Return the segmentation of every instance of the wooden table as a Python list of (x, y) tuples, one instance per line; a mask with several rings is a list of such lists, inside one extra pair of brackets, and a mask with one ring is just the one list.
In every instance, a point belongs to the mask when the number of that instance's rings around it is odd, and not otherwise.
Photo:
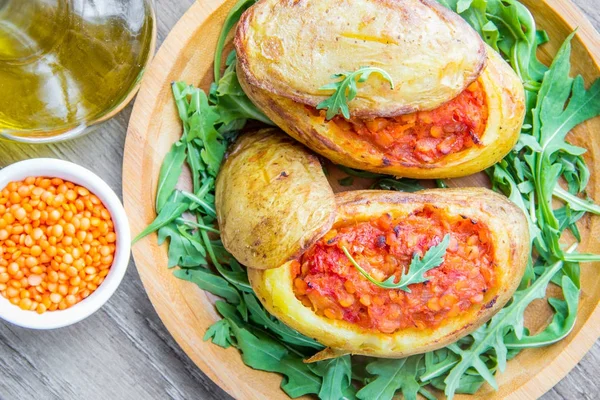
[[(53, 331), (40, 332), (22, 329), (0, 320), (0, 400), (37, 398), (62, 400), (73, 399), (185, 399), (221, 399), (229, 397), (200, 371), (181, 350), (160, 321), (145, 293), (132, 260), (125, 278), (118, 291), (104, 307), (88, 319), (74, 326)], [(131, 105), (96, 132), (86, 137), (65, 143), (43, 146), (0, 143), (0, 167), (22, 160), (35, 157), (53, 157), (72, 161), (93, 170), (105, 180), (117, 193), (121, 194), (121, 164), (127, 125), (131, 110)], [(546, 400), (559, 399), (597, 399), (600, 395), (600, 344), (600, 340), (567, 377), (542, 398)], [(194, 0), (157, 0), (158, 32), (159, 44), (165, 38), (169, 31)], [(597, 0), (574, 0), (584, 11), (600, 30), (600, 5)]]

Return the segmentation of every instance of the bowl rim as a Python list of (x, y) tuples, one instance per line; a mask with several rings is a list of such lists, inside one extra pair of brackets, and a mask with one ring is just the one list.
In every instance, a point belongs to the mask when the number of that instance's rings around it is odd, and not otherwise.
[(0, 170), (0, 188), (4, 188), (9, 182), (22, 180), (30, 176), (40, 176), (63, 179), (84, 187), (99, 198), (108, 210), (113, 221), (118, 239), (113, 263), (106, 278), (90, 296), (66, 310), (58, 310), (41, 314), (31, 311), (25, 311), (12, 304), (4, 297), (0, 295), (0, 318), (21, 327), (35, 329), (55, 329), (74, 324), (90, 316), (103, 306), (114, 293), (120, 284), (126, 272), (130, 257), (131, 247), (131, 236), (128, 219), (123, 206), (119, 198), (106, 182), (93, 172), (86, 168), (68, 161), (51, 158), (34, 158), (12, 164)]

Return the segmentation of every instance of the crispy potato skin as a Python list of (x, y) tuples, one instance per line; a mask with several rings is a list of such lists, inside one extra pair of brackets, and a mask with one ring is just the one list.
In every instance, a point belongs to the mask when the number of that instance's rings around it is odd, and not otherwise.
[(366, 141), (358, 140), (345, 133), (334, 123), (312, 113), (304, 105), (284, 97), (275, 95), (250, 83), (243, 74), (237, 73), (242, 88), (253, 102), (274, 122), (290, 135), (310, 148), (336, 163), (358, 169), (404, 177), (420, 179), (452, 178), (470, 175), (483, 170), (500, 161), (514, 146), (518, 139), (525, 113), (524, 89), (520, 80), (508, 64), (492, 49), (488, 47), (488, 63), (479, 79), (485, 91), (489, 115), (485, 131), (481, 139), (482, 144), (447, 156), (435, 163), (428, 164), (422, 163), (395, 162), (387, 158), (386, 154)]
[(216, 182), (216, 208), (223, 246), (240, 262), (248, 267), (262, 269), (278, 267), (310, 246), (331, 228), (335, 210), (335, 198), (317, 157), (278, 129), (270, 128), (242, 135), (232, 147), (221, 169)]
[(337, 211), (336, 222), (374, 218), (386, 213), (396, 216), (405, 215), (427, 204), (432, 204), (452, 215), (462, 215), (487, 224), (495, 245), (494, 252), (498, 285), (486, 293), (482, 305), (454, 318), (449, 319), (437, 328), (424, 330), (409, 329), (387, 334), (366, 330), (345, 321), (329, 319), (316, 314), (297, 299), (293, 290), (290, 261), (279, 268), (263, 271), (249, 269), (250, 282), (261, 301), (269, 312), (291, 327), (329, 347), (325, 353), (317, 355), (313, 361), (346, 353), (391, 358), (400, 358), (441, 348), (472, 332), (487, 321), (508, 302), (517, 288), (523, 275), (530, 251), (527, 221), (521, 210), (504, 197), (486, 189), (477, 188), (429, 190), (414, 193), (375, 191), (358, 191), (336, 194)]
[(365, 65), (381, 67), (390, 74), (395, 84), (394, 90), (381, 76), (374, 74), (361, 85), (359, 96), (349, 104), (351, 115), (365, 117), (392, 116), (436, 108), (457, 96), (478, 77), (486, 62), (484, 43), (478, 34), (459, 16), (432, 0), (261, 0), (243, 14), (236, 33), (235, 42), (241, 72), (249, 83), (272, 94), (315, 107), (332, 93), (318, 89), (332, 82), (331, 75), (343, 72), (352, 72)]

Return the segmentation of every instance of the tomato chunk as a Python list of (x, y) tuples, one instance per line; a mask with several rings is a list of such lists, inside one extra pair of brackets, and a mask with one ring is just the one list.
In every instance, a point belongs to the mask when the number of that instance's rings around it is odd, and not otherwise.
[[(387, 214), (370, 221), (361, 221), (337, 225), (305, 253), (292, 270), (295, 294), (306, 305), (327, 318), (345, 320), (367, 329), (388, 333), (410, 328), (422, 329), (438, 327), (444, 319), (453, 317), (483, 302), (485, 292), (495, 284), (494, 250), (489, 230), (483, 223), (459, 216), (450, 216), (439, 209), (426, 205), (420, 210), (402, 218), (393, 218)], [(427, 282), (409, 285), (410, 292), (397, 289), (384, 289), (370, 282), (359, 273), (342, 251), (342, 247), (346, 247), (357, 262), (376, 280), (382, 281), (393, 275), (399, 278), (403, 271), (407, 270), (414, 253), (422, 257), (429, 248), (440, 243), (446, 234), (450, 234), (451, 238), (443, 263), (425, 274)]]

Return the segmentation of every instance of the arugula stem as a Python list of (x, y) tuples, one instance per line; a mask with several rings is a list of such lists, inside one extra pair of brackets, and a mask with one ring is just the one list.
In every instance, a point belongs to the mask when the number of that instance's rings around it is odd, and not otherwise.
[[(204, 242), (205, 247), (208, 253), (213, 264), (217, 270), (221, 275), (224, 278), (235, 287), (243, 286), (246, 289), (251, 289), (248, 285), (232, 279), (226, 272), (224, 268), (219, 261), (215, 254), (214, 249), (209, 237), (208, 238), (207, 230), (201, 229), (200, 234)], [(196, 218), (199, 220), (198, 225), (201, 225), (205, 226), (204, 221), (201, 215), (197, 213)]]
[(458, 360), (451, 360), (447, 359), (443, 361), (444, 362), (438, 364), (438, 368), (435, 370), (421, 376), (420, 379), (422, 382), (426, 382), (441, 375), (446, 372), (450, 370), (455, 365), (458, 363)]
[(180, 82), (176, 82), (172, 84), (172, 90), (180, 119), (182, 120), (184, 127), (184, 137), (187, 129), (188, 113), (188, 105), (185, 98), (186, 94), (185, 94), (183, 89), (187, 88), (187, 86)]
[(407, 272), (402, 273), (398, 282), (395, 282), (396, 276), (391, 274), (385, 281), (380, 282), (371, 277), (369, 273), (364, 270), (354, 259), (350, 254), (346, 247), (342, 246), (343, 252), (355, 268), (367, 279), (374, 284), (385, 289), (399, 289), (410, 293), (412, 291), (407, 287), (413, 284), (422, 283), (428, 281), (424, 274), (430, 270), (439, 266), (443, 263), (445, 254), (450, 240), (450, 234), (446, 234), (439, 244), (431, 247), (426, 251), (421, 259), (415, 251)]
[(563, 256), (563, 260), (567, 262), (595, 262), (600, 261), (600, 254), (577, 253), (575, 254), (564, 254)]
[(342, 246), (342, 250), (346, 256), (355, 268), (367, 279), (372, 283), (379, 286), (383, 283), (381, 282), (376, 280), (365, 270), (359, 265), (351, 255), (345, 246)]
[(448, 186), (444, 180), (440, 179), (436, 179), (435, 181), (436, 185), (438, 188), (442, 188), (444, 189), (448, 188)]
[(213, 207), (202, 199), (195, 195), (191, 193), (185, 191), (181, 191), (182, 195), (196, 203), (206, 210), (208, 214), (214, 217), (216, 216), (216, 212)]
[(177, 217), (176, 222), (181, 223), (187, 225), (191, 227), (200, 228), (198, 229), (204, 230), (218, 234), (220, 234), (220, 231), (212, 227), (194, 222), (183, 218), (178, 218)]
[(558, 185), (557, 185), (553, 191), (553, 195), (566, 203), (572, 210), (579, 211), (583, 211), (592, 213), (596, 215), (600, 215), (600, 206), (594, 203), (580, 198), (568, 192)]

